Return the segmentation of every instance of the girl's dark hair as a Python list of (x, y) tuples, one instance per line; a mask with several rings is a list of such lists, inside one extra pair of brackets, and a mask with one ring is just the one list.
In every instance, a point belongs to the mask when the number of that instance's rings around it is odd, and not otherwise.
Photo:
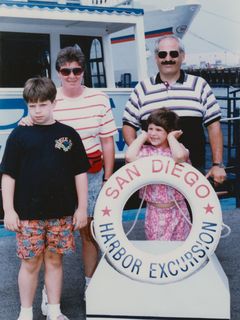
[(169, 133), (171, 131), (180, 129), (179, 128), (179, 118), (177, 114), (175, 112), (168, 109), (164, 107), (161, 108), (152, 112), (147, 120), (147, 128), (150, 124), (154, 124), (163, 128)]
[(60, 50), (57, 56), (55, 67), (58, 72), (60, 71), (61, 67), (67, 63), (76, 62), (79, 64), (84, 71), (86, 63), (85, 61), (85, 57), (80, 47), (76, 45), (74, 46), (72, 46), (66, 47)]
[(30, 102), (35, 103), (39, 101), (42, 102), (49, 100), (52, 102), (54, 102), (56, 95), (57, 92), (56, 87), (52, 80), (46, 77), (39, 77), (35, 78), (32, 78), (26, 81), (26, 82), (24, 86), (23, 95), (24, 100), (28, 103)]

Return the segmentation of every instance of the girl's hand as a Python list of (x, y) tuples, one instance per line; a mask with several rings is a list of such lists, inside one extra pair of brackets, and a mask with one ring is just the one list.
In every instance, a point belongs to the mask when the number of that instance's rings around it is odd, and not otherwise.
[(169, 131), (168, 138), (169, 138), (173, 137), (178, 140), (183, 133), (183, 131), (181, 130), (175, 130), (170, 132)]
[(25, 116), (27, 117), (23, 117), (18, 123), (18, 125), (23, 126), (33, 126), (34, 124), (32, 120), (29, 116)]
[(142, 129), (141, 136), (144, 142), (148, 140), (149, 136), (148, 132), (147, 132), (143, 130)]

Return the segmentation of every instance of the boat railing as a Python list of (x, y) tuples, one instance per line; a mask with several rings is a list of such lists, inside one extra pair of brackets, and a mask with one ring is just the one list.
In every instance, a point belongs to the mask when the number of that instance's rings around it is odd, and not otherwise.
[(133, 0), (10, 0), (8, 1), (17, 2), (21, 1), (24, 2), (35, 2), (33, 1), (42, 2), (52, 2), (60, 4), (64, 4), (73, 3), (78, 4), (84, 6), (94, 6), (113, 7), (133, 7)]
[[(236, 207), (240, 207), (240, 192), (239, 194), (240, 186), (240, 88), (227, 87), (227, 94), (224, 96), (220, 96), (216, 95), (217, 100), (221, 106), (223, 116), (221, 122), (222, 129), (223, 133), (223, 143), (224, 149), (223, 156), (224, 162), (226, 166), (227, 178), (226, 182), (218, 188), (216, 188), (220, 190), (219, 194), (223, 197), (230, 197), (232, 196), (236, 198)], [(212, 162), (210, 149), (209, 142), (207, 142), (206, 149), (206, 168), (210, 167)]]
[(132, 0), (80, 0), (81, 5), (90, 6), (98, 6), (115, 7), (132, 7)]

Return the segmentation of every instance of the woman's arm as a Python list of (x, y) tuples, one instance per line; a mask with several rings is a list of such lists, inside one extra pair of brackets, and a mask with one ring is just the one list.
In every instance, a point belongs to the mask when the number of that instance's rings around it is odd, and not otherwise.
[(140, 157), (138, 156), (142, 146), (147, 141), (148, 137), (148, 136), (147, 132), (143, 131), (142, 132), (129, 146), (126, 152), (125, 156), (126, 162), (131, 162), (136, 160)]
[(100, 138), (102, 149), (103, 154), (104, 170), (104, 180), (107, 180), (112, 175), (114, 166), (115, 158), (115, 152), (113, 136), (109, 136), (111, 137), (101, 138)]

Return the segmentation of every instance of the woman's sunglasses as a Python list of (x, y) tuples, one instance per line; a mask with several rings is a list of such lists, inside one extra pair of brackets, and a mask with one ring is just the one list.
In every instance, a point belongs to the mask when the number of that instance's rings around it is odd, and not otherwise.
[(169, 54), (171, 58), (175, 58), (179, 57), (179, 51), (175, 50), (173, 50), (168, 52), (166, 51), (160, 51), (158, 52), (158, 56), (161, 60), (162, 59), (166, 58), (168, 54)]
[(71, 72), (76, 76), (80, 76), (83, 71), (84, 70), (80, 67), (77, 67), (73, 68), (63, 68), (58, 71), (62, 74), (61, 75), (65, 76), (69, 76), (71, 73)]

